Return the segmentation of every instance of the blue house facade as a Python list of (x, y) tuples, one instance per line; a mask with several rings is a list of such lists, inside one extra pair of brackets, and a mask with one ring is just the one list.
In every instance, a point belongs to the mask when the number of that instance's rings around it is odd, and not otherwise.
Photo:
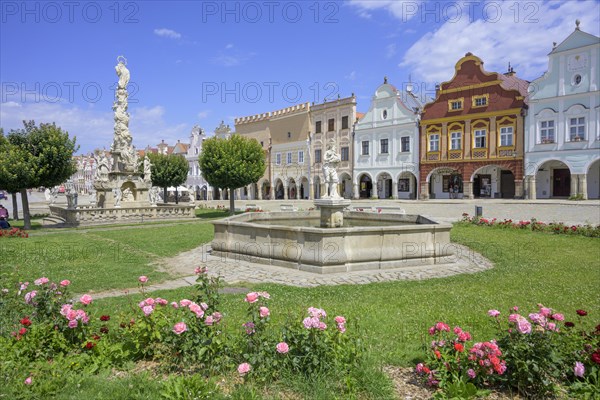
[(582, 31), (577, 20), (577, 27), (563, 42), (553, 48), (549, 55), (548, 71), (541, 77), (530, 83), (529, 90), (529, 108), (525, 123), (525, 196), (530, 199), (566, 198), (573, 196), (585, 199), (600, 198), (600, 93), (599, 89), (600, 71), (600, 38)]

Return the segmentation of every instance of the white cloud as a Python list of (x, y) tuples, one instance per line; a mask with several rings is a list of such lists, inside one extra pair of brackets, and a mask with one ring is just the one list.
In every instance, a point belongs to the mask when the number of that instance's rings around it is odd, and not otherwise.
[(351, 72), (347, 75), (344, 76), (345, 79), (351, 80), (355, 80), (356, 78), (356, 71), (353, 71)]
[(225, 46), (226, 49), (230, 49), (234, 47), (234, 45), (230, 43)]
[(391, 58), (395, 55), (397, 51), (396, 48), (396, 44), (393, 43), (386, 46), (386, 58)]
[(423, 1), (407, 0), (352, 0), (349, 4), (357, 8), (358, 15), (364, 18), (370, 19), (372, 16), (372, 11), (379, 10), (386, 10), (395, 17), (405, 22), (418, 15), (418, 10)]
[(197, 115), (198, 119), (205, 119), (210, 115), (211, 111), (212, 110), (202, 110), (204, 111), (200, 111)]
[(158, 35), (156, 36), (164, 37), (172, 39), (180, 39), (182, 35), (179, 33), (173, 30), (165, 28), (162, 28), (158, 29), (154, 29), (154, 34)]
[(252, 52), (248, 53), (244, 53), (240, 51), (235, 49), (233, 44), (227, 44), (224, 50), (219, 52), (215, 57), (211, 58), (211, 62), (214, 64), (226, 67), (230, 67), (237, 66), (242, 64), (256, 55), (256, 53)]
[[(455, 64), (466, 52), (471, 52), (483, 60), (487, 71), (505, 72), (510, 61), (519, 77), (529, 80), (539, 77), (547, 68), (547, 54), (552, 48), (552, 41), (561, 42), (574, 31), (576, 19), (581, 19), (581, 30), (597, 35), (600, 27), (600, 5), (596, 2), (584, 2), (569, 1), (561, 3), (527, 3), (537, 5), (537, 9), (530, 10), (528, 14), (522, 11), (518, 18), (510, 7), (513, 3), (494, 3), (502, 5), (502, 15), (495, 23), (482, 19), (471, 21), (467, 14), (455, 22), (445, 22), (436, 30), (425, 34), (407, 50), (399, 66), (409, 69), (416, 78), (431, 82), (443, 82), (452, 78)], [(489, 18), (495, 18), (490, 10)]]

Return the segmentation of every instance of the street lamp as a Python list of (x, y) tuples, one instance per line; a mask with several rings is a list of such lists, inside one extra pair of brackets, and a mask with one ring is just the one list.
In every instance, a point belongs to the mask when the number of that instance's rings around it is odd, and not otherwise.
[(311, 138), (311, 134), (309, 130), (308, 135), (308, 136), (306, 140), (307, 152), (307, 157), (308, 171), (307, 176), (308, 174), (308, 179), (307, 198), (310, 198), (310, 191), (312, 186), (311, 181), (311, 174), (310, 176), (311, 170), (311, 155), (310, 148)]

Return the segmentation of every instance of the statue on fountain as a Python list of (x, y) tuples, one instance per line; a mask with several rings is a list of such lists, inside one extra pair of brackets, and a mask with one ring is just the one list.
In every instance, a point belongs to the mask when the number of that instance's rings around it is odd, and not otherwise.
[(337, 171), (337, 167), (341, 161), (341, 158), (335, 149), (335, 143), (332, 141), (327, 144), (327, 150), (324, 155), (323, 161), (323, 169), (324, 179), (326, 186), (326, 194), (321, 198), (328, 199), (337, 199), (341, 198), (338, 192), (338, 183), (339, 181)]

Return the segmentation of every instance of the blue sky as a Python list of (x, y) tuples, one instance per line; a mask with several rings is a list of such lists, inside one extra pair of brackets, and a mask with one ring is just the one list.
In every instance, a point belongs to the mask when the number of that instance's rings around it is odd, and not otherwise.
[(108, 146), (112, 141), (112, 114), (113, 88), (117, 79), (114, 69), (117, 55), (125, 55), (131, 73), (130, 96), (131, 132), (138, 149), (164, 141), (187, 140), (192, 127), (197, 123), (209, 133), (223, 120), (232, 126), (235, 117), (271, 111), (302, 102), (322, 102), (325, 97), (357, 95), (359, 111), (366, 111), (373, 93), (386, 74), (397, 87), (405, 86), (410, 75), (420, 95), (432, 95), (435, 84), (452, 78), (456, 61), (469, 51), (483, 59), (487, 70), (505, 72), (509, 61), (519, 76), (528, 80), (536, 79), (546, 70), (548, 53), (554, 41), (561, 42), (574, 30), (576, 19), (580, 19), (582, 31), (600, 35), (600, 1), (464, 1), (358, 0), (354, 1), (204, 1), (42, 2), (2, 1), (0, 27), (0, 124), (6, 131), (20, 126), (23, 119), (56, 123), (77, 137), (81, 153)]

